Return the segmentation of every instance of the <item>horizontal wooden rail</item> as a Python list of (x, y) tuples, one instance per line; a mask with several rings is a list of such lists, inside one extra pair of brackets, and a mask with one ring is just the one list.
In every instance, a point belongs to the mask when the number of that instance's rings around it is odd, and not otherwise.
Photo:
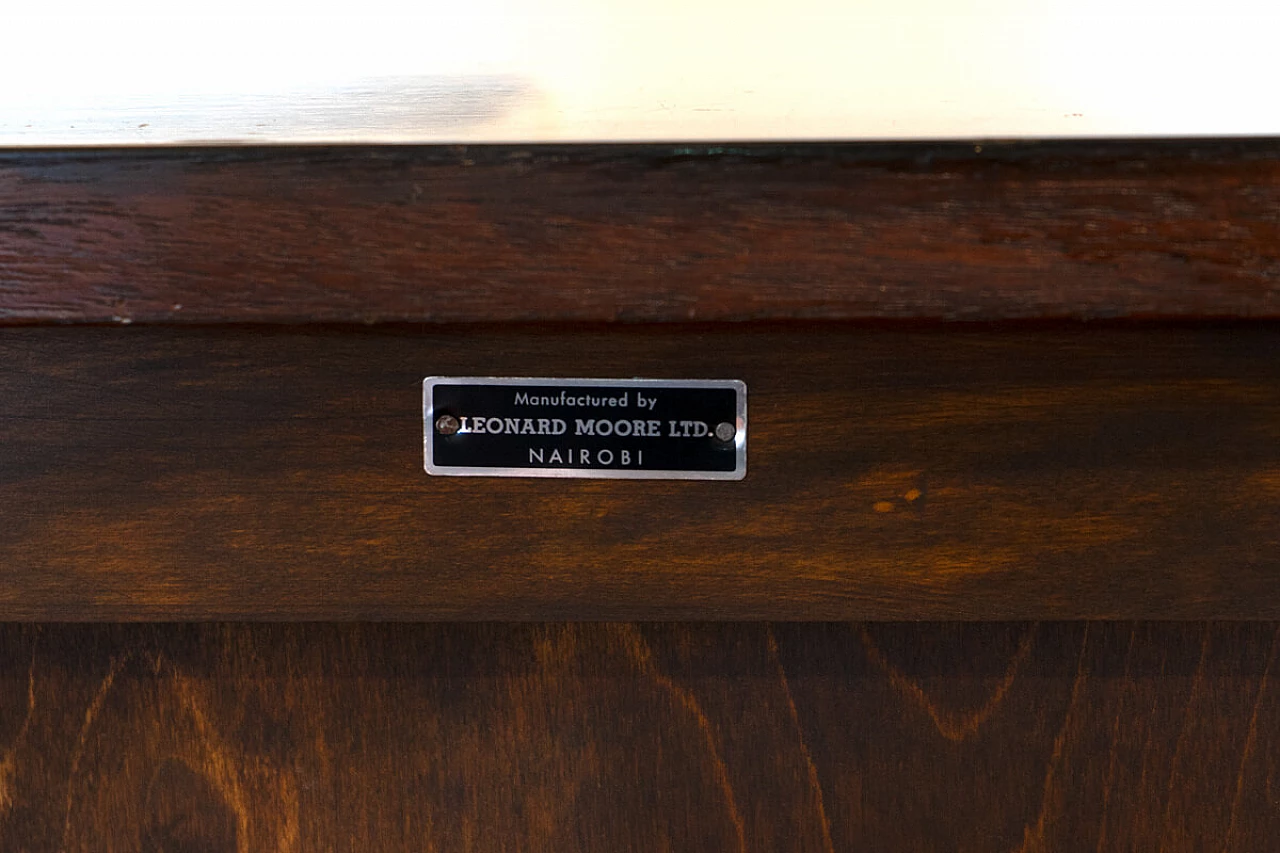
[(1280, 317), (1280, 141), (1263, 140), (898, 144), (232, 148), (0, 152), (0, 322), (633, 321), (902, 318)]
[[(1266, 325), (1170, 328), (1095, 326), (920, 328), (821, 324), (704, 326), (23, 328), (0, 329), (0, 619), (468, 619), (743, 618), (747, 619), (1280, 618), (1280, 333)], [(421, 378), (430, 375), (502, 374), (742, 378), (749, 387), (748, 474), (743, 482), (565, 481), (428, 477), (422, 470)]]

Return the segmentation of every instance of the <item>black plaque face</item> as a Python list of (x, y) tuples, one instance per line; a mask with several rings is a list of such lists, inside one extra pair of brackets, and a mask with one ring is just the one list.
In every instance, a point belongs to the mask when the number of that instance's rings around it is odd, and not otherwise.
[(623, 380), (430, 377), (424, 381), (424, 446), (426, 471), (431, 475), (656, 479), (706, 479), (739, 480), (745, 476), (746, 434), (746, 386), (737, 380)]

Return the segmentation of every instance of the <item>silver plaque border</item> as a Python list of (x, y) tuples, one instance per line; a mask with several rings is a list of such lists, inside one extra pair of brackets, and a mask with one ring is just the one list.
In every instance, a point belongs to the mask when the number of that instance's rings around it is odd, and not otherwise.
[[(631, 378), (625, 379), (522, 377), (462, 377), (428, 376), (423, 381), (424, 465), (426, 473), (437, 476), (480, 477), (519, 477), (572, 479), (653, 479), (676, 480), (741, 480), (746, 477), (747, 389), (745, 382), (738, 380), (682, 380)], [(497, 385), (571, 387), (662, 387), (671, 388), (734, 389), (736, 397), (735, 467), (733, 471), (711, 471), (531, 468), (484, 468), (461, 466), (443, 466), (434, 464), (432, 442), (434, 423), (433, 391), (437, 385)]]

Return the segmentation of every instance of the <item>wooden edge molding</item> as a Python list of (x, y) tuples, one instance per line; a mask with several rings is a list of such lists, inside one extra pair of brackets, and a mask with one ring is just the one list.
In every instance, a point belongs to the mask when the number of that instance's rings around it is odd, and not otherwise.
[(0, 151), (0, 323), (193, 323), (621, 321), (638, 322), (904, 318), (986, 320), (1027, 318), (1280, 317), (1280, 143), (1273, 139), (1210, 140), (700, 145), (261, 147)]
[[(1278, 619), (1280, 603), (1280, 332), (1266, 323), (1194, 328), (1101, 327), (917, 330), (827, 323), (569, 326), (7, 328), (0, 335), (0, 620), (340, 619)], [(742, 482), (494, 479), (427, 476), (423, 469), (422, 378), (431, 375), (584, 376), (740, 379), (749, 387), (748, 475)]]

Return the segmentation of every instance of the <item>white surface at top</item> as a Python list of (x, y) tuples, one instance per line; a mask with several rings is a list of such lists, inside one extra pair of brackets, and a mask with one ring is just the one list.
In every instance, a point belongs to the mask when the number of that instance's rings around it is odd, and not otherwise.
[(0, 0), (0, 146), (199, 142), (552, 142), (686, 140), (854, 139), (1280, 134), (1280, 4), (1235, 0), (1154, 3), (1141, 0), (793, 0), (789, 2), (678, 0), (236, 0), (184, 5), (167, 0), (46, 0), (42, 4)]

